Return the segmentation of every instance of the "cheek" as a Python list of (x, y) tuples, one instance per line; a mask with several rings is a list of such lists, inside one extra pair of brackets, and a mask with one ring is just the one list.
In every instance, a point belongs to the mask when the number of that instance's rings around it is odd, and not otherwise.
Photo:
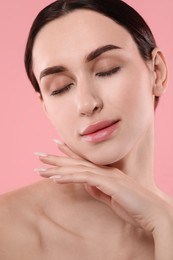
[(122, 104), (123, 108), (123, 112), (125, 125), (126, 135), (127, 138), (125, 138), (127, 145), (129, 142), (129, 147), (132, 147), (134, 143), (135, 143), (147, 132), (153, 121), (154, 115), (154, 107), (151, 89), (151, 84), (149, 78), (145, 75), (137, 75), (137, 76), (133, 78), (129, 86), (131, 90), (127, 93), (125, 94), (124, 92), (124, 105)]
[(112, 92), (110, 97), (113, 101), (114, 98), (114, 104), (116, 104), (120, 107), (122, 114), (126, 114), (132, 113), (132, 115), (143, 114), (147, 114), (147, 112), (151, 112), (152, 107), (153, 109), (153, 104), (152, 89), (150, 77), (146, 69), (145, 68), (139, 69), (136, 68), (126, 71), (118, 84), (115, 88), (114, 93)]
[[(70, 131), (68, 130), (72, 129), (72, 125), (74, 125), (74, 115), (75, 115), (72, 104), (69, 103), (71, 102), (60, 102), (55, 98), (52, 102), (45, 101), (45, 104), (49, 121), (50, 121), (53, 126), (57, 131), (58, 133), (64, 140), (70, 136)], [(69, 105), (64, 105), (67, 104)]]
[(119, 82), (116, 82), (116, 85), (111, 84), (109, 93), (107, 92), (105, 96), (107, 107), (108, 112), (109, 110), (109, 115), (116, 117), (120, 116), (122, 119), (124, 127), (123, 126), (125, 136), (127, 137), (126, 142), (127, 141), (136, 137), (137, 138), (146, 130), (153, 120), (154, 110), (153, 98), (151, 88), (152, 90), (152, 84), (149, 76), (144, 69), (142, 74), (139, 70), (138, 73), (131, 72), (123, 75)]

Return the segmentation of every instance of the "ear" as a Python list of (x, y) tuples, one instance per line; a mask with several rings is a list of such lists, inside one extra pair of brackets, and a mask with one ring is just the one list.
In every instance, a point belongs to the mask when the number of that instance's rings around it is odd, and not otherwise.
[(158, 97), (162, 95), (166, 91), (167, 79), (168, 74), (167, 67), (163, 53), (157, 48), (155, 48), (152, 53), (153, 70), (154, 74), (154, 80), (153, 91), (153, 95)]

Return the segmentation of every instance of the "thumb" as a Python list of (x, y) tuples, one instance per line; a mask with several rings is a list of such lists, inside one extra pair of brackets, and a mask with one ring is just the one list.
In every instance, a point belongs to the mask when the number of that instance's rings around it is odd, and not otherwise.
[(111, 209), (113, 205), (114, 206), (114, 210), (119, 218), (126, 222), (135, 227), (139, 227), (139, 225), (134, 221), (132, 217), (130, 217), (128, 213), (117, 203), (114, 201), (112, 201), (110, 196), (104, 193), (95, 186), (92, 186), (88, 184), (84, 184), (85, 189), (92, 197), (101, 202), (102, 202), (107, 205), (108, 205)]
[(86, 191), (94, 198), (110, 206), (111, 204), (111, 197), (108, 195), (104, 193), (95, 186), (91, 186), (91, 185), (85, 183), (84, 186)]

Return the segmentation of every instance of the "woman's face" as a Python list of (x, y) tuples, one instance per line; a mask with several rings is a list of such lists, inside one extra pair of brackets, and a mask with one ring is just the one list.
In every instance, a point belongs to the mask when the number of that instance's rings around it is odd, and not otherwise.
[(153, 85), (153, 75), (150, 62), (145, 62), (141, 57), (134, 41), (129, 33), (122, 27), (110, 19), (96, 12), (85, 10), (77, 10), (63, 17), (53, 21), (46, 25), (39, 33), (36, 39), (33, 50), (33, 69), (40, 86), (43, 99), (42, 101), (49, 118), (66, 144), (74, 151), (85, 158), (97, 164), (103, 165), (107, 165), (122, 159), (126, 154), (130, 152), (140, 139), (145, 135), (152, 123), (154, 111), (154, 104), (152, 91)]

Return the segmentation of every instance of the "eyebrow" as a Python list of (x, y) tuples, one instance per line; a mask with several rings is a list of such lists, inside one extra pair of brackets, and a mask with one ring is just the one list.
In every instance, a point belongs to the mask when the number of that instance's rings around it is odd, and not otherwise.
[(114, 49), (121, 49), (121, 48), (115, 45), (107, 45), (100, 47), (90, 53), (86, 58), (86, 62), (89, 62), (95, 59), (102, 54), (108, 51), (110, 51)]
[(49, 67), (43, 70), (40, 74), (40, 80), (44, 77), (50, 75), (60, 73), (68, 70), (66, 69), (68, 68), (66, 68), (62, 66), (51, 66), (53, 67)]
[[(85, 62), (87, 63), (95, 59), (104, 53), (109, 51), (117, 49), (115, 50), (118, 50), (122, 48), (115, 45), (106, 45), (104, 46), (98, 47), (97, 49), (93, 51), (88, 55), (87, 54), (86, 60)], [(62, 66), (52, 66), (47, 68), (42, 71), (41, 70), (40, 76), (40, 80), (44, 77), (49, 75), (56, 74), (64, 72), (68, 70), (66, 67)]]

